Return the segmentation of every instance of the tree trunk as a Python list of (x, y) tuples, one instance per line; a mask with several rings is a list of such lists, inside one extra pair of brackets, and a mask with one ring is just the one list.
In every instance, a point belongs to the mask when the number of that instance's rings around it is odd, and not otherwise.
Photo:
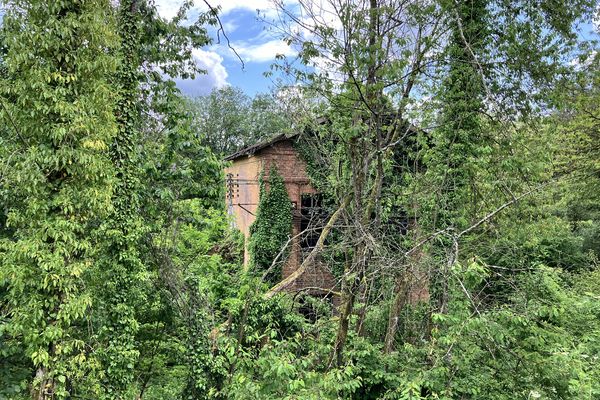
[(395, 349), (395, 338), (397, 331), (400, 313), (406, 304), (407, 296), (407, 289), (406, 274), (401, 274), (396, 280), (394, 291), (395, 296), (394, 301), (390, 310), (388, 318), (388, 325), (384, 342), (384, 353), (389, 354)]
[[(342, 365), (343, 359), (343, 351), (348, 333), (349, 323), (349, 319), (352, 312), (355, 299), (355, 293), (361, 278), (358, 276), (353, 279), (344, 279), (342, 290), (342, 306), (339, 318), (339, 324), (333, 351), (330, 359), (329, 366), (338, 366)], [(351, 264), (350, 260), (347, 260), (344, 275), (346, 278), (351, 274), (353, 265)]]
[(36, 386), (32, 387), (31, 396), (32, 394), (32, 400), (48, 400), (53, 399), (54, 387), (53, 380), (48, 377), (48, 373), (47, 368), (41, 367), (37, 369), (36, 374), (35, 380), (39, 382)]
[(366, 318), (367, 311), (369, 298), (370, 294), (370, 290), (371, 288), (369, 282), (365, 279), (363, 279), (360, 286), (360, 309), (358, 312), (358, 320), (356, 329), (356, 333), (360, 336), (364, 336), (364, 322)]

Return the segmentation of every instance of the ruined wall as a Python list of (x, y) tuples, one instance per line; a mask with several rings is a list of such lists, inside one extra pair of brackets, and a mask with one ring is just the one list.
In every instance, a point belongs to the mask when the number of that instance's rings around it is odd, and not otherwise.
[[(236, 226), (248, 239), (250, 226), (254, 220), (259, 199), (259, 192), (258, 177), (263, 168), (268, 171), (272, 165), (276, 165), (279, 173), (282, 177), (294, 209), (293, 236), (300, 234), (300, 210), (302, 194), (316, 194), (306, 173), (306, 164), (299, 156), (290, 140), (284, 140), (263, 149), (251, 156), (242, 156), (234, 160), (231, 166), (225, 169), (225, 174), (232, 174), (232, 199), (226, 198), (229, 211), (233, 216)], [(319, 264), (315, 264), (300, 278), (296, 282), (290, 290), (295, 291), (305, 288), (316, 287), (327, 289), (335, 287), (335, 281), (332, 274)], [(293, 242), (289, 256), (282, 270), (282, 278), (287, 277), (302, 264), (302, 253), (300, 247), (300, 241), (297, 237)], [(245, 265), (248, 261), (248, 255), (246, 250), (245, 255)], [(318, 293), (317, 289), (309, 292)]]
[(228, 209), (228, 213), (234, 217), (235, 226), (248, 238), (249, 232), (249, 228), (255, 218), (259, 197), (259, 190), (258, 179), (262, 166), (262, 161), (260, 157), (253, 156), (249, 157), (242, 157), (235, 160), (230, 166), (225, 169), (225, 179), (232, 179), (230, 187), (226, 187), (226, 204)]

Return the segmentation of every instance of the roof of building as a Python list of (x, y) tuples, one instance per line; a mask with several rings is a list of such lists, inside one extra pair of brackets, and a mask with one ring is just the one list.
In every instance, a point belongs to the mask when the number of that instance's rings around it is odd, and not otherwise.
[[(224, 158), (225, 161), (231, 161), (239, 158), (243, 156), (252, 156), (258, 152), (277, 143), (287, 140), (292, 140), (297, 138), (300, 134), (300, 131), (295, 133), (289, 133), (287, 134), (283, 133), (269, 139), (260, 142), (250, 146), (244, 148), (234, 153), (229, 155)], [(415, 134), (421, 129), (411, 124), (408, 126), (408, 130), (413, 134)], [(318, 125), (323, 125), (328, 121), (325, 117), (321, 117), (316, 120)]]
[(234, 160), (243, 156), (252, 156), (256, 153), (263, 149), (285, 140), (290, 140), (296, 138), (300, 133), (295, 133), (293, 134), (281, 134), (269, 139), (255, 144), (242, 149), (234, 153), (229, 155), (224, 158), (225, 161), (230, 161)]

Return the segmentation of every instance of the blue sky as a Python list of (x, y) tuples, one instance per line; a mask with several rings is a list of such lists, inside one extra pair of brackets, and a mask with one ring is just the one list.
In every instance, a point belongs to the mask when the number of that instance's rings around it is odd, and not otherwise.
[[(244, 69), (238, 58), (227, 46), (223, 37), (220, 42), (196, 51), (194, 56), (201, 67), (207, 70), (208, 74), (198, 77), (194, 80), (178, 81), (178, 85), (184, 93), (193, 96), (208, 94), (212, 89), (230, 85), (237, 86), (250, 95), (260, 92), (268, 92), (274, 85), (272, 79), (262, 76), (274, 62), (277, 54), (283, 54), (287, 56), (294, 56), (295, 52), (275, 35), (264, 21), (276, 19), (277, 14), (271, 0), (207, 0), (210, 4), (221, 8), (220, 17), (232, 45), (244, 61)], [(162, 17), (170, 18), (176, 13), (183, 0), (155, 0)], [(579, 33), (581, 38), (589, 39), (594, 28), (590, 22), (581, 25)], [(206, 10), (203, 0), (195, 0), (195, 6), (191, 13), (192, 16), (200, 11)], [(600, 7), (594, 24), (597, 30), (600, 23)], [(285, 0), (286, 4), (297, 4), (299, 0)], [(326, 7), (326, 2), (311, 0), (316, 2), (321, 7)], [(264, 18), (258, 18), (257, 11), (258, 9)]]
[[(209, 93), (212, 89), (230, 85), (239, 87), (247, 93), (252, 95), (258, 92), (268, 92), (274, 85), (272, 79), (264, 77), (263, 73), (268, 70), (275, 60), (277, 54), (291, 56), (295, 54), (293, 50), (277, 37), (262, 19), (271, 20), (276, 16), (276, 12), (270, 0), (208, 0), (211, 5), (221, 7), (220, 18), (232, 45), (244, 61), (244, 66), (233, 52), (227, 46), (225, 39), (221, 37), (220, 43), (215, 42), (211, 45), (195, 51), (194, 55), (199, 65), (209, 72), (205, 75), (199, 76), (195, 80), (178, 81), (178, 86), (188, 95), (195, 96)], [(160, 14), (164, 17), (169, 18), (176, 13), (182, 2), (181, 0), (155, 0)], [(191, 16), (205, 9), (203, 0), (196, 0), (195, 7), (190, 13)], [(261, 11), (262, 18), (258, 18), (257, 10)], [(212, 36), (216, 39), (215, 30)]]

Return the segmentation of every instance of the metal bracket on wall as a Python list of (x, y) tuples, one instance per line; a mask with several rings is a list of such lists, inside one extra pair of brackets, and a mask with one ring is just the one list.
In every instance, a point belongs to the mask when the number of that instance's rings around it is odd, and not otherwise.
[(258, 205), (254, 203), (247, 203), (241, 204), (243, 203), (238, 203), (235, 205), (237, 205), (242, 209), (250, 214), (254, 216), (256, 216), (253, 212), (247, 209), (244, 205)]

